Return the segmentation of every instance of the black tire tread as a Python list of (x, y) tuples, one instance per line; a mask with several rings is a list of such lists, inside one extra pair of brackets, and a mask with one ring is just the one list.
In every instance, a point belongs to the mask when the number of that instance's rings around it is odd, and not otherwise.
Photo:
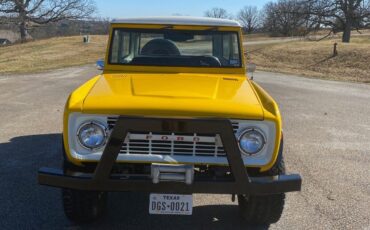
[(98, 218), (104, 213), (106, 204), (107, 197), (107, 193), (103, 192), (83, 191), (76, 190), (70, 189), (62, 189), (62, 196), (64, 211), (66, 216), (72, 221), (78, 223), (82, 223), (94, 221)]
[(249, 223), (262, 224), (270, 224), (278, 222), (282, 214), (284, 206), (285, 200), (285, 194), (273, 194), (275, 195), (259, 196), (250, 196), (249, 198), (242, 195), (238, 196), (241, 218)]
[[(260, 196), (250, 196), (238, 195), (238, 199), (240, 214), (243, 220), (249, 223), (260, 224), (272, 224), (278, 222), (283, 212), (285, 201), (285, 193), (281, 194), (277, 194)], [(286, 171), (284, 159), (282, 153), (282, 145), (281, 150), (278, 158), (274, 166), (268, 171), (261, 174), (260, 176), (268, 176), (285, 175)]]
[[(103, 215), (106, 209), (107, 197), (108, 196), (106, 192), (87, 191), (68, 189), (62, 188), (62, 201), (65, 214), (70, 221), (77, 223), (84, 223), (91, 222), (97, 219)], [(64, 144), (62, 144), (63, 161), (63, 165), (64, 172), (72, 171), (83, 172), (90, 172), (91, 170), (85, 168), (77, 166), (69, 162), (65, 153)]]

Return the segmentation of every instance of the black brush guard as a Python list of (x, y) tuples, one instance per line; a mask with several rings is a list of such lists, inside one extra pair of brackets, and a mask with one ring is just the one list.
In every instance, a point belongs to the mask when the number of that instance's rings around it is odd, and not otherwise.
[[(275, 194), (296, 191), (300, 191), (301, 187), (301, 176), (296, 174), (290, 175), (282, 175), (271, 177), (249, 177), (240, 152), (230, 121), (222, 119), (172, 119), (127, 117), (121, 116), (117, 121), (109, 139), (100, 161), (99, 161), (94, 173), (79, 173), (75, 175), (67, 174), (61, 169), (43, 168), (39, 169), (38, 176), (38, 180), (39, 184), (43, 185), (81, 190), (102, 191), (136, 191), (166, 193), (182, 193), (186, 194), (195, 193), (260, 195)], [(112, 169), (115, 163), (126, 135), (132, 131), (141, 132), (163, 132), (207, 134), (212, 133), (220, 135), (234, 179), (232, 180), (219, 180), (215, 179), (201, 180), (195, 179), (192, 185), (176, 182), (162, 182), (158, 184), (153, 184), (150, 176), (126, 175), (111, 175)]]

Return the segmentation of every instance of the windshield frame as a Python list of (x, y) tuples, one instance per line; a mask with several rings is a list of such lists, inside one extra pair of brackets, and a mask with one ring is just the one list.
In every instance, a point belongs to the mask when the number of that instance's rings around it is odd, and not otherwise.
[[(110, 38), (108, 51), (107, 60), (106, 59), (108, 65), (117, 66), (122, 66), (133, 67), (137, 66), (144, 67), (172, 68), (192, 68), (213, 69), (240, 69), (244, 67), (244, 60), (242, 56), (243, 49), (242, 49), (241, 45), (239, 32), (235, 30), (218, 30), (216, 26), (209, 29), (202, 30), (192, 29), (174, 29), (173, 27), (165, 26), (161, 27), (163, 28), (130, 28), (120, 27), (112, 28), (110, 35)], [(165, 31), (173, 31), (186, 32), (193, 33), (197, 35), (202, 35), (225, 34), (235, 34), (237, 41), (237, 47), (239, 61), (239, 65), (235, 66), (204, 66), (198, 65), (200, 66), (182, 65), (155, 65), (141, 64), (119, 63), (112, 63), (111, 58), (113, 46), (114, 35), (117, 30), (128, 32), (149, 33), (155, 33), (159, 34)]]

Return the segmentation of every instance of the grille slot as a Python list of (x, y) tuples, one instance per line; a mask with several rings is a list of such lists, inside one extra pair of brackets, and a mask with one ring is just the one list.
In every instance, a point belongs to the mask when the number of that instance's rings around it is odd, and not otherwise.
[[(112, 116), (111, 116), (107, 118), (107, 122), (109, 129), (112, 129), (113, 128), (115, 124), (118, 119), (118, 117)], [(232, 125), (234, 133), (236, 133), (238, 131), (239, 127), (239, 123), (235, 121), (230, 122), (232, 123)]]
[[(128, 155), (132, 154), (145, 155), (159, 155), (190, 156), (217, 157), (227, 157), (223, 146), (218, 146), (216, 143), (217, 136), (215, 134), (203, 135), (191, 134), (169, 133), (154, 133), (132, 132), (134, 133), (129, 133), (122, 146), (119, 154), (124, 154)], [(108, 117), (107, 122), (109, 129), (113, 129), (118, 117)], [(236, 133), (239, 127), (239, 122), (232, 122), (234, 133)], [(195, 142), (193, 138), (199, 138)], [(181, 138), (180, 142), (177, 138)]]

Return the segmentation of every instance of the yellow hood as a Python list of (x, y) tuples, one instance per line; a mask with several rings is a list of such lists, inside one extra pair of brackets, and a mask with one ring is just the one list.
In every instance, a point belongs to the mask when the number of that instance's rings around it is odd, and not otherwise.
[(82, 109), (84, 113), (151, 116), (192, 117), (219, 117), (263, 120), (263, 111), (258, 99), (250, 84), (245, 78), (238, 75), (202, 74), (193, 74), (189, 73), (183, 74), (167, 74), (130, 73), (125, 74), (106, 74), (101, 76), (90, 91), (84, 101)]

